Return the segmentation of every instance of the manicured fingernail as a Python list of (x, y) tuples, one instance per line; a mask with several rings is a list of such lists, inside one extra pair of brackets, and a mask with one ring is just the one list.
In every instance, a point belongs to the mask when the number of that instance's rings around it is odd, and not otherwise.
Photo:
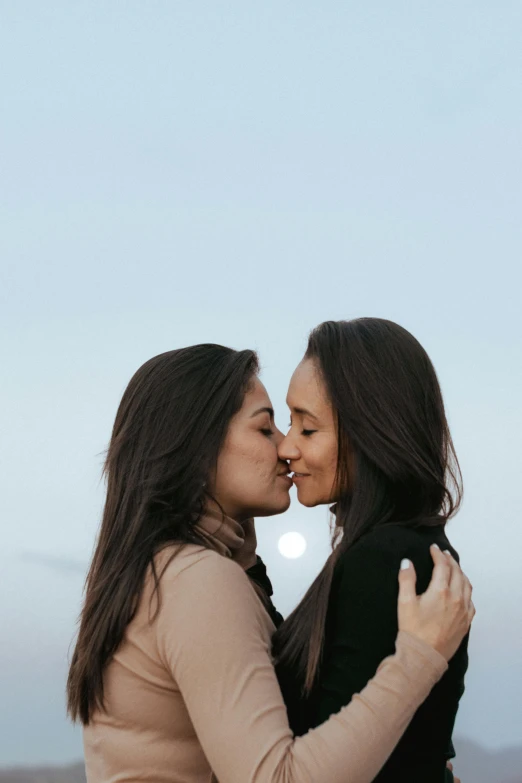
[(407, 570), (410, 566), (410, 560), (408, 559), (403, 559), (401, 562), (400, 569), (403, 570)]
[(435, 543), (434, 544), (433, 542), (432, 547), (435, 548), (440, 551), (440, 550), (439, 546)]
[(449, 556), (452, 557), (450, 550), (444, 550), (444, 553)]

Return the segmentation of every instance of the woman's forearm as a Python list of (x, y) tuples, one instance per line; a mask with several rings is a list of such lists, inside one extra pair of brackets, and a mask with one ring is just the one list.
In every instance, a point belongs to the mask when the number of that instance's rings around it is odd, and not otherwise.
[(388, 758), (415, 712), (447, 667), (446, 661), (431, 648), (407, 634), (399, 634), (396, 654), (383, 661), (373, 680), (348, 705), (318, 728), (299, 738), (294, 738), (290, 729), (286, 709), (272, 663), (270, 651), (271, 633), (264, 610), (240, 567), (210, 552), (196, 567), (186, 569), (169, 584), (167, 572), (163, 581), (164, 599), (158, 621), (158, 644), (161, 657), (169, 667), (180, 690), (201, 746), (217, 778), (228, 783), (326, 783), (370, 783)]

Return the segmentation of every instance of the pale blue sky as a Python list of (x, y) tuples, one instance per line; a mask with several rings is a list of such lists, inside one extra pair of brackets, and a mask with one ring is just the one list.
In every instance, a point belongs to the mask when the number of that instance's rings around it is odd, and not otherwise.
[[(204, 1), (0, 2), (0, 191), (2, 200), (0, 308), (2, 366), (0, 612), (0, 764), (68, 760), (81, 755), (80, 736), (67, 726), (62, 705), (66, 658), (80, 604), (83, 570), (91, 551), (103, 501), (100, 468), (119, 398), (132, 373), (146, 358), (168, 349), (205, 340), (259, 349), (280, 427), (286, 426), (285, 386), (304, 349), (307, 331), (322, 320), (371, 315), (395, 319), (424, 343), (439, 372), (466, 484), (465, 504), (449, 531), (475, 587), (478, 614), (473, 631), (468, 689), (458, 719), (458, 732), (495, 748), (522, 742), (522, 616), (520, 474), (522, 174), (521, 25), (520, 2), (346, 3)], [(326, 513), (300, 509), (295, 502), (285, 516), (259, 523), (260, 548), (274, 577), (278, 606), (288, 612), (318, 569), (327, 551)], [(297, 562), (283, 561), (276, 549), (278, 535), (296, 528), (310, 540), (307, 555)]]

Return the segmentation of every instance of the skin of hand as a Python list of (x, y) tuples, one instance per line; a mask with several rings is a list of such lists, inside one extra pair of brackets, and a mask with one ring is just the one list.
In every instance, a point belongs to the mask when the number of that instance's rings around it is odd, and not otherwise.
[(426, 593), (416, 596), (416, 576), (413, 564), (408, 560), (404, 560), (399, 573), (399, 594), (398, 611), (399, 629), (410, 633), (431, 646), (449, 661), (456, 652), (468, 630), (475, 614), (475, 608), (472, 601), (472, 587), (469, 581), (449, 552), (443, 553), (436, 544), (431, 546), (430, 550), (434, 563), (432, 579)]
[(232, 559), (240, 565), (245, 570), (246, 570), (255, 565), (257, 561), (256, 551), (257, 545), (257, 540), (255, 528), (255, 523), (252, 517), (241, 524), (245, 533), (245, 538), (243, 546), (239, 549), (234, 551)]

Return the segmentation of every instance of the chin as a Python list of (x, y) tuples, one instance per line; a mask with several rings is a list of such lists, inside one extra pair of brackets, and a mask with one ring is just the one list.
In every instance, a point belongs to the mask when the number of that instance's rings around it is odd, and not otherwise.
[(309, 499), (304, 499), (298, 498), (300, 504), (306, 507), (311, 508), (321, 505), (321, 501), (317, 501)]
[(312, 508), (315, 506), (319, 505), (314, 497), (306, 494), (305, 492), (300, 492), (297, 489), (297, 498), (301, 505), (307, 508)]
[(297, 497), (300, 504), (306, 507), (312, 508), (327, 502), (323, 500), (309, 495), (308, 496), (304, 493), (301, 493), (297, 492)]
[(284, 513), (290, 507), (291, 501), (289, 493), (287, 496), (278, 501), (276, 501), (269, 505), (268, 502), (264, 507), (260, 507), (252, 516), (257, 517), (266, 517), (273, 516)]

